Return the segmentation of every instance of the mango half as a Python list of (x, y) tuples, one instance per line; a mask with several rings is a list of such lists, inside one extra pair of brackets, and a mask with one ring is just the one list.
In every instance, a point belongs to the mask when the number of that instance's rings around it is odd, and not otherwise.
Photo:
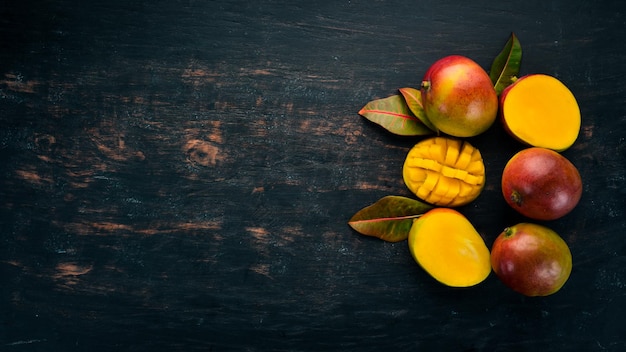
[(577, 139), (581, 126), (581, 113), (577, 102), (573, 94), (568, 87), (555, 77), (543, 74), (532, 74), (521, 77), (503, 91), (500, 96), (500, 117), (506, 131), (517, 140), (529, 146), (541, 147), (561, 152), (570, 147)]
[(455, 210), (447, 208), (436, 208), (429, 211), (414, 221), (410, 230), (408, 240), (409, 249), (416, 262), (429, 274), (439, 282), (452, 287), (466, 287), (473, 286), (485, 280), (491, 272), (490, 252), (482, 238), (467, 218)]
[(403, 166), (403, 178), (406, 185), (417, 197), (429, 203), (439, 206), (455, 207), (467, 204), (477, 198), (485, 185), (485, 168), (480, 151), (472, 146), (469, 142), (457, 139), (442, 137), (432, 137), (419, 142), (409, 151)]

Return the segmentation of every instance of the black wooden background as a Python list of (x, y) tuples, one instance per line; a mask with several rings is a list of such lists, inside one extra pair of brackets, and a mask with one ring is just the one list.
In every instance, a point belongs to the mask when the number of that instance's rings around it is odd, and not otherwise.
[[(623, 1), (552, 0), (548, 1), (236, 1), (168, 0), (134, 1), (4, 0), (0, 10), (0, 351), (324, 351), (555, 351), (560, 350), (621, 351), (626, 349), (626, 203), (626, 45), (626, 7)], [(370, 100), (396, 94), (399, 87), (417, 87), (426, 68), (438, 58), (451, 54), (467, 55), (487, 69), (512, 32), (517, 34), (523, 46), (522, 73), (548, 73), (561, 79), (577, 96), (584, 120), (576, 145), (563, 153), (579, 168), (585, 185), (581, 202), (572, 214), (547, 224), (561, 234), (571, 247), (575, 264), (570, 280), (557, 295), (528, 299), (504, 287), (493, 274), (484, 283), (469, 289), (451, 289), (438, 284), (415, 264), (404, 242), (393, 244), (357, 235), (346, 222), (358, 210), (385, 195), (410, 195), (400, 176), (406, 151), (419, 139), (394, 137), (356, 114)], [(460, 209), (473, 223), (489, 246), (505, 226), (526, 220), (506, 207), (499, 190), (500, 173), (508, 158), (522, 148), (497, 126), (470, 141), (482, 151), (487, 169), (487, 187), (476, 201)]]

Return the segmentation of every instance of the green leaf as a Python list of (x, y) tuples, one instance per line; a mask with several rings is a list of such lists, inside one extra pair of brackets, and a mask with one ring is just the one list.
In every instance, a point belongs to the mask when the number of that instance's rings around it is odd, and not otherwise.
[(381, 126), (390, 132), (398, 135), (409, 136), (418, 136), (430, 134), (434, 132), (427, 127), (416, 117), (411, 112), (402, 96), (398, 95), (394, 95), (389, 97), (371, 101), (364, 106), (359, 112), (359, 114), (371, 121)]
[(422, 99), (420, 90), (413, 88), (400, 88), (399, 90), (404, 98), (407, 105), (412, 113), (427, 127), (434, 132), (438, 132), (438, 130), (427, 117), (423, 108)]
[(494, 85), (494, 87), (498, 95), (507, 87), (515, 81), (519, 73), (522, 56), (522, 51), (520, 42), (513, 32), (503, 49), (494, 60), (491, 66), (490, 73), (490, 77)]
[(398, 242), (407, 239), (413, 220), (417, 218), (422, 214), (433, 208), (433, 206), (414, 199), (400, 196), (387, 196), (380, 199), (373, 204), (362, 209), (355, 214), (348, 222), (351, 227), (358, 232), (363, 235), (376, 237), (389, 242)]

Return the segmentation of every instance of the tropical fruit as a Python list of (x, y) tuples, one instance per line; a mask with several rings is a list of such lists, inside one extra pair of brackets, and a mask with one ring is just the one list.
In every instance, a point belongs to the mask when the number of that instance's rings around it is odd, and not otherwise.
[(475, 62), (467, 57), (452, 54), (437, 61), (426, 71), (421, 85), (422, 103), (427, 118), (439, 131), (455, 137), (468, 137), (475, 136), (486, 131), (496, 120), (498, 109), (498, 98), (492, 82), (487, 72)]
[(527, 296), (545, 296), (559, 291), (568, 279), (572, 269), (572, 256), (569, 248), (565, 241), (553, 230), (545, 226), (529, 223), (522, 223), (507, 228), (497, 237), (492, 246), (491, 255), (491, 263), (493, 270), (504, 284), (514, 290)]
[(433, 137), (418, 142), (409, 152), (403, 166), (403, 179), (408, 188), (419, 198), (431, 204), (441, 206), (454, 207), (464, 205), (478, 197), (485, 183), (485, 168), (480, 151), (472, 146), (469, 142), (447, 137)]
[(581, 116), (579, 107), (573, 93), (561, 81), (554, 77), (542, 74), (531, 74), (520, 78), (502, 92), (500, 96), (501, 117), (505, 130), (517, 140), (529, 146), (542, 147), (558, 151), (562, 151), (570, 147), (577, 139), (581, 125)]
[(408, 243), (410, 251), (415, 261), (429, 274), (438, 281), (448, 286), (457, 287), (466, 287), (473, 286), (485, 280), (491, 272), (490, 255), (489, 250), (481, 237), (467, 218), (455, 210), (447, 208), (436, 208), (429, 211), (414, 221), (409, 234)]
[(555, 220), (567, 214), (574, 209), (579, 202), (582, 195), (582, 179), (577, 169), (567, 158), (556, 152), (547, 148), (532, 147), (523, 150), (514, 155), (507, 163), (502, 173), (501, 187), (504, 198), (511, 207), (523, 215), (533, 219), (542, 220)]

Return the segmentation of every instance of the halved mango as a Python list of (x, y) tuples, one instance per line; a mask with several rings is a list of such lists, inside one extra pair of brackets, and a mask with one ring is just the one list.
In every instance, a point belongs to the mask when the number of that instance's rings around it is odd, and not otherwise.
[(505, 130), (516, 139), (525, 144), (531, 146), (547, 148), (557, 151), (562, 151), (570, 147), (578, 137), (581, 125), (581, 116), (578, 104), (572, 92), (560, 81), (554, 77), (542, 74), (533, 74), (522, 77), (503, 91), (500, 96), (500, 114)]
[(436, 280), (448, 286), (455, 287), (466, 287), (473, 286), (485, 280), (489, 275), (491, 271), (490, 252), (482, 238), (467, 218), (456, 210), (445, 208), (436, 208), (429, 211), (414, 221), (409, 233), (408, 243), (411, 254), (417, 263)]
[(480, 194), (485, 182), (485, 168), (480, 152), (469, 143), (458, 139), (443, 137), (434, 137), (423, 140), (415, 145), (409, 152), (403, 167), (403, 178), (408, 188), (418, 197), (425, 201), (435, 205), (453, 207), (464, 205), (472, 201)]

